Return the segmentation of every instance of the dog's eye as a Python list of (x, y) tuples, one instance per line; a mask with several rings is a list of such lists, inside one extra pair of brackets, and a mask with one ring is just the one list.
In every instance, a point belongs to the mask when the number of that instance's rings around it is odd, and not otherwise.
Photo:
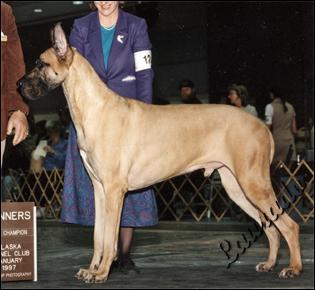
[(48, 66), (48, 64), (44, 63), (41, 59), (37, 59), (35, 62), (36, 66), (36, 68), (40, 69), (45, 66)]
[(43, 62), (39, 59), (38, 58), (35, 62), (36, 67), (40, 69), (41, 68), (43, 67)]

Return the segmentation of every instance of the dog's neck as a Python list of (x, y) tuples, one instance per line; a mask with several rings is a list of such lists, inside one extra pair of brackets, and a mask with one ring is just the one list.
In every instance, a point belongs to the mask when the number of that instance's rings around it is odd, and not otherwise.
[[(72, 64), (70, 65), (68, 75), (65, 80), (63, 84), (64, 89), (67, 91), (67, 97), (72, 104), (85, 105), (83, 104), (94, 103), (98, 101), (103, 101), (111, 97), (110, 91), (107, 86), (103, 83), (93, 68), (86, 59), (81, 56), (78, 52), (75, 52), (73, 58)], [(101, 95), (93, 92), (95, 91), (102, 91), (105, 93)], [(84, 106), (80, 106), (81, 109), (84, 109)]]
[(97, 118), (95, 108), (102, 108), (102, 113), (106, 114), (106, 108), (109, 107), (111, 102), (120, 97), (114, 93), (104, 84), (88, 61), (77, 52), (74, 52), (73, 61), (70, 66), (68, 75), (62, 85), (68, 104), (70, 113), (78, 134), (78, 140), (80, 136), (85, 136), (84, 131), (85, 124), (92, 118)]

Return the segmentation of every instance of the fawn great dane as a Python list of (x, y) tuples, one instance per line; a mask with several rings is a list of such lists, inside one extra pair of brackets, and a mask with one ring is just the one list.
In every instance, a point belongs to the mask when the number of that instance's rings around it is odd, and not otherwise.
[(94, 187), (95, 207), (94, 251), (91, 263), (88, 269), (80, 269), (76, 276), (86, 282), (106, 282), (112, 261), (117, 258), (117, 245), (121, 213), (125, 193), (130, 190), (140, 189), (170, 178), (199, 169), (204, 169), (204, 176), (209, 176), (216, 168), (221, 176), (222, 183), (229, 197), (264, 229), (269, 241), (269, 255), (267, 260), (258, 264), (256, 270), (262, 272), (270, 271), (275, 266), (280, 242), (279, 231), (288, 243), (290, 254), (290, 264), (279, 273), (280, 277), (284, 278), (298, 276), (302, 270), (299, 240), (299, 226), (280, 208), (271, 184), (270, 167), (274, 152), (274, 142), (270, 132), (263, 122), (238, 108), (226, 105), (172, 105), (162, 106), (146, 104), (139, 101), (122, 97), (113, 92), (103, 83), (87, 60), (68, 44), (64, 31), (59, 22), (51, 32), (53, 46), (41, 54), (37, 66), (19, 81), (20, 92), (27, 98), (36, 99), (59, 86), (62, 85), (77, 133), (79, 150)]

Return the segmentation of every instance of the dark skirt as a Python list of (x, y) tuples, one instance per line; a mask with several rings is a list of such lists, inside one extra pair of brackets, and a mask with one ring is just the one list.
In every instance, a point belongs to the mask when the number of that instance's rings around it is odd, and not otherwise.
[[(65, 169), (65, 173), (64, 186), (62, 198), (62, 207), (61, 218), (62, 222), (86, 225), (94, 225), (95, 211), (93, 185), (86, 171), (78, 149), (76, 133), (73, 125), (70, 126)], [(128, 192), (125, 198), (124, 204), (122, 212), (121, 223), (121, 227), (143, 227), (156, 225), (158, 222), (157, 208), (154, 191), (150, 188), (134, 192)]]

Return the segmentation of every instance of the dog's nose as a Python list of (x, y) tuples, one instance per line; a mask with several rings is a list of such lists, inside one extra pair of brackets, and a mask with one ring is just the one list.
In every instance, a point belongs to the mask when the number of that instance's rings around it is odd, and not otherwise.
[(22, 88), (25, 82), (25, 78), (23, 77), (17, 81), (17, 86), (18, 88)]

